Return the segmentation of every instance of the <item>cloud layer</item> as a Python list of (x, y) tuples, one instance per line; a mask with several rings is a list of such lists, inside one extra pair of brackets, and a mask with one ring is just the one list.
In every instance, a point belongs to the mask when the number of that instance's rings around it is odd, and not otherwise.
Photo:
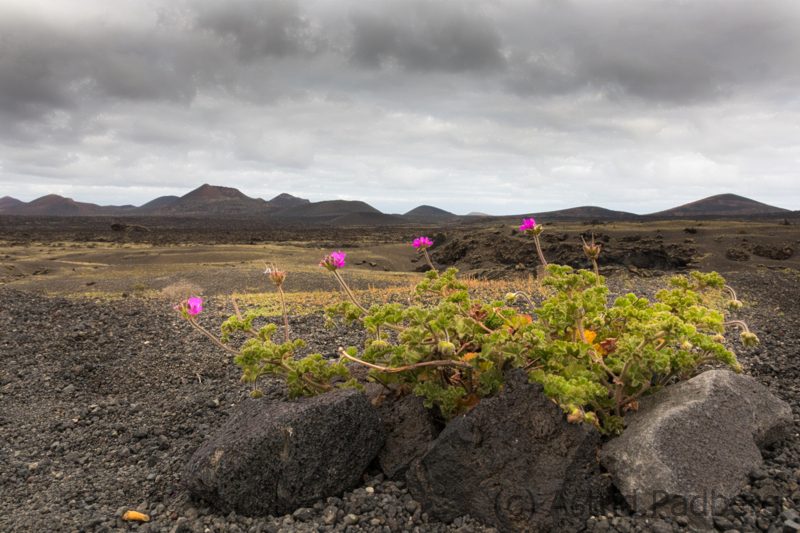
[(78, 7), (41, 0), (8, 0), (0, 5), (0, 194), (28, 200), (51, 191), (99, 203), (141, 203), (161, 194), (181, 194), (204, 182), (236, 186), (252, 196), (270, 197), (284, 191), (319, 200), (339, 197), (364, 199), (385, 211), (404, 211), (424, 202), (455, 211), (524, 212), (590, 204), (646, 213), (719, 192), (735, 192), (787, 208), (800, 209), (800, 97), (800, 4), (793, 0), (620, 1), (424, 0), (357, 1), (165, 0), (114, 2), (86, 0)]

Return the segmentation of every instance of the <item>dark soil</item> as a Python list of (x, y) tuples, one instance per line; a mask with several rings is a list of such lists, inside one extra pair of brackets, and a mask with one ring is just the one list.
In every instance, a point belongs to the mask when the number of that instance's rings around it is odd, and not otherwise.
[(390, 227), (376, 228), (368, 224), (351, 226), (307, 225), (303, 223), (254, 218), (236, 219), (215, 219), (168, 217), (38, 217), (0, 215), (0, 240), (23, 244), (59, 241), (84, 242), (138, 243), (156, 245), (181, 244), (250, 244), (301, 241), (314, 245), (330, 243), (336, 243), (340, 246), (352, 247), (364, 242), (396, 242), (422, 231), (426, 226)]
[[(365, 479), (364, 486), (339, 498), (332, 498), (287, 516), (258, 518), (217, 514), (188, 500), (181, 484), (181, 469), (207, 436), (223, 423), (234, 404), (245, 397), (248, 389), (238, 381), (239, 371), (226, 356), (180, 321), (166, 302), (140, 299), (104, 302), (55, 298), (0, 287), (0, 436), (0, 531), (103, 531), (134, 529), (141, 531), (307, 531), (481, 530), (477, 524), (464, 517), (449, 525), (429, 521), (401, 484), (375, 477)], [(760, 347), (739, 354), (746, 370), (792, 406), (797, 420), (800, 415), (800, 367), (796, 362), (800, 348), (800, 277), (796, 271), (766, 271), (729, 275), (729, 279), (749, 305), (742, 313), (763, 341)], [(793, 438), (768, 451), (763, 470), (753, 473), (753, 481), (719, 519), (719, 529), (780, 531), (783, 523), (800, 505), (800, 441), (795, 430)], [(588, 531), (685, 531), (679, 519), (632, 515), (621, 499), (615, 507), (588, 520)], [(309, 341), (309, 349), (331, 355), (337, 345), (361, 343), (360, 335), (349, 329), (325, 330), (320, 314), (293, 318), (294, 333)], [(228, 311), (220, 301), (210, 300), (201, 320), (215, 329)], [(128, 508), (146, 512), (154, 519), (146, 526), (123, 522), (120, 517)], [(639, 293), (650, 293), (663, 279), (637, 280)]]
[[(359, 524), (366, 530), (396, 529), (458, 530), (458, 525), (448, 526), (430, 522), (400, 484), (369, 477), (362, 488), (285, 517), (255, 519), (233, 515), (220, 516), (187, 500), (181, 484), (181, 469), (207, 436), (224, 422), (234, 404), (247, 396), (248, 389), (239, 382), (240, 372), (224, 354), (191, 330), (165, 302), (132, 299), (109, 303), (54, 298), (0, 288), (0, 349), (2, 356), (0, 371), (0, 487), (0, 531), (105, 531), (134, 528), (140, 531), (315, 531), (319, 524), (338, 530)], [(336, 346), (364, 342), (358, 332), (337, 328), (325, 330), (321, 314), (292, 319), (293, 329), (309, 343), (308, 349), (332, 356)], [(153, 518), (147, 526), (124, 522), (119, 518), (128, 509), (143, 511)], [(218, 327), (223, 309), (210, 300), (202, 317), (210, 328)], [(472, 531), (478, 527), (467, 519), (460, 519)]]

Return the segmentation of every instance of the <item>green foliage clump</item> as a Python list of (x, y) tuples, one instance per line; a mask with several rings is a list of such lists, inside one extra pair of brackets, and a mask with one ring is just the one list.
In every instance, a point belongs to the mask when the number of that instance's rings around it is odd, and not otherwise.
[[(671, 278), (668, 288), (658, 291), (652, 301), (628, 292), (609, 303), (609, 291), (597, 266), (600, 245), (584, 242), (584, 252), (593, 262), (593, 271), (546, 264), (537, 238), (535, 242), (545, 271), (542, 301), (537, 304), (529, 294), (511, 293), (503, 300), (473, 299), (453, 268), (437, 273), (427, 252), (431, 239), (415, 240), (432, 269), (416, 287), (408, 306), (390, 302), (366, 308), (359, 303), (338, 270), (344, 266), (345, 252), (333, 252), (319, 264), (331, 272), (349, 299), (326, 308), (326, 319), (361, 324), (369, 336), (363, 348), (339, 348), (340, 360), (330, 361), (315, 353), (298, 359), (298, 352), (306, 346), (302, 340), (291, 340), (282, 284), (287, 274), (268, 264), (266, 272), (279, 292), (283, 314), (283, 343), (272, 340), (279, 330), (275, 324), (254, 325), (267, 314), (261, 309), (241, 314), (239, 310), (222, 324), (220, 340), (203, 328), (194, 317), (202, 311), (202, 301), (196, 297), (175, 307), (191, 325), (233, 356), (242, 371), (242, 380), (251, 384), (254, 398), (262, 394), (257, 385), (260, 378), (270, 374), (284, 379), (292, 397), (318, 394), (339, 387), (361, 387), (351, 374), (345, 361), (369, 367), (369, 378), (400, 394), (411, 393), (422, 397), (427, 408), (435, 408), (446, 420), (470, 410), (482, 399), (500, 392), (508, 369), (524, 369), (531, 381), (541, 383), (544, 393), (563, 408), (569, 421), (591, 423), (608, 435), (622, 432), (624, 412), (637, 409), (639, 398), (672, 383), (692, 377), (706, 363), (722, 364), (742, 371), (733, 353), (725, 347), (725, 325), (738, 326), (745, 347), (759, 341), (742, 320), (726, 320), (726, 314), (743, 306), (719, 274), (694, 272)], [(528, 218), (522, 226), (536, 238), (542, 229)], [(236, 349), (230, 345), (243, 336), (245, 340)], [(516, 304), (521, 296), (530, 309)]]
[(691, 378), (702, 364), (713, 362), (723, 363), (737, 371), (741, 369), (733, 354), (724, 345), (724, 314), (705, 305), (721, 302), (724, 280), (717, 273), (703, 274), (698, 272), (672, 278), (671, 288), (657, 292), (654, 303), (631, 293), (618, 297), (611, 306), (607, 305), (608, 290), (601, 278), (588, 271), (575, 271), (569, 267), (551, 265), (543, 283), (554, 291), (536, 311), (538, 320), (530, 326), (541, 333), (546, 340), (528, 356), (535, 365), (529, 378), (542, 384), (547, 395), (557, 401), (569, 414), (570, 418), (592, 422), (608, 433), (618, 433), (622, 428), (622, 416), (626, 410), (636, 409), (641, 396), (675, 381)]
[(234, 315), (227, 319), (221, 326), (223, 343), (230, 343), (232, 337), (237, 331), (248, 337), (241, 345), (234, 357), (234, 361), (242, 370), (242, 381), (252, 385), (251, 397), (259, 397), (263, 394), (257, 386), (258, 380), (265, 375), (275, 375), (285, 380), (291, 397), (314, 395), (331, 390), (334, 386), (331, 382), (338, 382), (338, 387), (356, 387), (360, 386), (350, 375), (349, 370), (342, 361), (327, 361), (319, 354), (313, 354), (300, 358), (296, 358), (297, 351), (305, 347), (305, 342), (299, 339), (276, 343), (273, 338), (278, 329), (276, 325), (269, 323), (257, 329), (253, 325), (254, 321), (264, 314), (259, 311), (251, 311), (242, 316)]
[(609, 304), (605, 280), (594, 272), (549, 264), (543, 284), (548, 296), (527, 314), (509, 301), (475, 301), (452, 268), (441, 274), (431, 270), (416, 288), (416, 301), (406, 307), (396, 304), (375, 305), (366, 310), (353, 304), (333, 306), (327, 310), (328, 315), (361, 322), (370, 336), (360, 354), (354, 346), (342, 352), (343, 357), (369, 366), (371, 378), (380, 383), (424, 397), (426, 407), (437, 407), (446, 419), (470, 410), (482, 398), (496, 393), (502, 388), (504, 372), (511, 368), (525, 368), (531, 380), (543, 384), (544, 392), (567, 412), (569, 420), (590, 422), (608, 434), (621, 432), (623, 412), (637, 408), (639, 398), (674, 381), (690, 378), (703, 363), (718, 362), (740, 370), (734, 355), (723, 345), (724, 317), (724, 279), (715, 273), (673, 277), (669, 288), (659, 292), (653, 302), (629, 293)]
[[(431, 270), (416, 288), (417, 305), (405, 307), (394, 303), (373, 306), (359, 317), (370, 337), (359, 359), (373, 368), (369, 373), (374, 380), (422, 396), (427, 407), (436, 406), (447, 419), (476, 405), (480, 398), (494, 394), (503, 385), (503, 371), (515, 363), (522, 363), (521, 355), (527, 347), (521, 342), (511, 342), (513, 330), (522, 318), (501, 302), (478, 303), (472, 300), (464, 285), (457, 278), (455, 269), (450, 269), (440, 275)], [(356, 358), (357, 350), (351, 347), (344, 353), (351, 358)], [(327, 309), (330, 316), (342, 311), (340, 306)]]

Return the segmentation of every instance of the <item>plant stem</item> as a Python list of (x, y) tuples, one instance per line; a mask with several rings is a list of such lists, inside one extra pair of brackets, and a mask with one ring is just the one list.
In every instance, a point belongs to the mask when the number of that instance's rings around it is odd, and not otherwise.
[(514, 297), (520, 297), (520, 296), (524, 298), (532, 309), (535, 309), (535, 305), (530, 296), (526, 293), (521, 291), (516, 291), (518, 292), (513, 293)]
[(353, 303), (357, 307), (362, 311), (366, 313), (367, 309), (357, 300), (349, 287), (339, 273), (335, 270), (331, 271), (349, 298)]
[(443, 367), (472, 368), (470, 364), (465, 362), (449, 360), (440, 360), (428, 361), (397, 367), (387, 367), (367, 362), (350, 355), (341, 347), (337, 350), (341, 357), (376, 370), (387, 373), (397, 373), (424, 367)]
[(423, 248), (423, 253), (427, 263), (431, 268), (431, 270), (432, 270), (438, 274), (438, 271), (433, 264), (430, 256), (426, 248)]
[(285, 295), (283, 290), (281, 286), (277, 286), (278, 290), (281, 304), (281, 308), (282, 312), (284, 329), (284, 338), (286, 343), (290, 342), (289, 328), (288, 317), (286, 308)]
[(239, 352), (235, 350), (224, 344), (212, 334), (204, 328), (191, 317), (191, 316), (186, 319), (192, 326), (208, 338), (219, 347), (228, 352), (235, 355), (239, 355)]
[(728, 291), (731, 296), (732, 300), (737, 301), (739, 300), (735, 291), (732, 287), (728, 285), (724, 285), (723, 288)]
[[(366, 314), (368, 311), (356, 298), (354, 294), (342, 277), (336, 270), (331, 271), (338, 282), (353, 304), (359, 309)], [(388, 323), (384, 323), (383, 326), (397, 332), (402, 332), (406, 328)]]
[(540, 240), (538, 235), (533, 234), (535, 245), (539, 259), (543, 267), (547, 267), (548, 263), (545, 258), (541, 247)]
[(732, 320), (723, 323), (723, 326), (737, 326), (741, 328), (744, 332), (750, 333), (749, 327), (747, 325), (744, 321), (740, 320)]

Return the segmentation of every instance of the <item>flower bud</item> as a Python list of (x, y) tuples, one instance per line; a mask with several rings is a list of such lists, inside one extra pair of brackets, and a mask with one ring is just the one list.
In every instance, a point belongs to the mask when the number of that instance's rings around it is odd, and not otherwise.
[(590, 243), (588, 243), (581, 237), (583, 244), (583, 251), (587, 258), (596, 262), (599, 257), (601, 251), (602, 245), (595, 243), (594, 234)]
[(455, 346), (452, 342), (448, 341), (440, 341), (438, 344), (438, 351), (443, 355), (447, 357), (452, 357), (455, 353)]
[(515, 302), (517, 298), (517, 294), (512, 292), (508, 292), (504, 297), (504, 300), (508, 303), (510, 304)]
[(259, 389), (253, 389), (250, 393), (250, 397), (254, 399), (257, 399), (263, 397), (263, 392)]
[(757, 336), (753, 333), (748, 331), (743, 331), (740, 336), (740, 340), (745, 347), (750, 347), (758, 345), (760, 341)]
[(681, 344), (681, 349), (685, 351), (687, 351), (691, 350), (694, 346), (691, 342), (687, 341), (683, 341)]
[(731, 310), (737, 310), (742, 308), (743, 307), (743, 303), (739, 300), (738, 299), (734, 299), (730, 301), (728, 305)]
[(384, 350), (388, 348), (390, 346), (388, 342), (382, 339), (375, 339), (370, 343), (369, 347), (376, 350)]

